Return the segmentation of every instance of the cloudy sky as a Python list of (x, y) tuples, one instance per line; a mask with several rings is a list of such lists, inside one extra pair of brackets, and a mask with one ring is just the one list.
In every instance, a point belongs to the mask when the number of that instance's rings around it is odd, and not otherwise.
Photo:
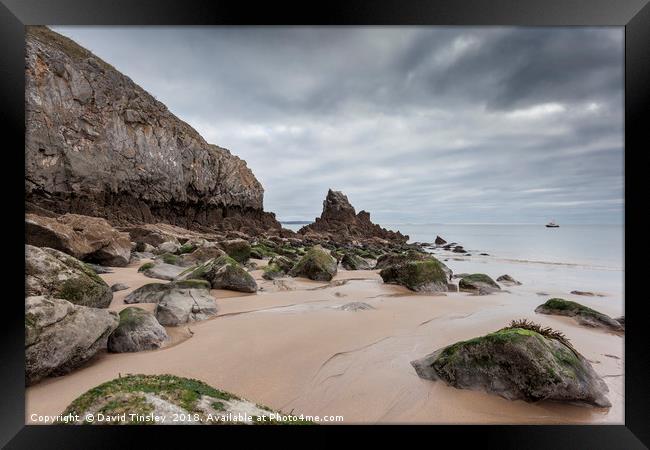
[(159, 99), (174, 113), (194, 127), (210, 142), (227, 148), (245, 160), (265, 188), (265, 207), (283, 220), (310, 220), (320, 214), (323, 199), (329, 187), (345, 192), (357, 210), (369, 210), (374, 221), (381, 223), (542, 223), (554, 218), (561, 223), (622, 223), (623, 205), (623, 28), (381, 27), (53, 27), (105, 59)]

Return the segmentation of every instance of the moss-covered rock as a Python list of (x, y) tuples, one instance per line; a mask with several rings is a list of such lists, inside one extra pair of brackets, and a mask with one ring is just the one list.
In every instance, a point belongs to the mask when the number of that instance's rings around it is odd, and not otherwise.
[(286, 273), (287, 273), (293, 268), (294, 264), (296, 263), (287, 257), (283, 256), (275, 256), (268, 262), (271, 264), (276, 264), (280, 269)]
[(372, 267), (366, 260), (359, 256), (351, 252), (345, 252), (340, 261), (341, 265), (347, 270), (368, 270)]
[[(111, 380), (91, 389), (74, 400), (61, 415), (79, 415), (79, 421), (72, 424), (85, 424), (84, 419), (88, 413), (101, 413), (105, 416), (116, 417), (116, 421), (93, 422), (95, 424), (171, 424), (174, 414), (186, 424), (205, 424), (209, 425), (228, 424), (299, 424), (306, 423), (297, 417), (283, 422), (279, 420), (279, 413), (224, 391), (216, 389), (198, 380), (166, 375), (129, 375)], [(145, 421), (144, 417), (158, 418), (157, 420)], [(160, 421), (162, 417), (166, 418), (165, 422)]]
[(267, 280), (271, 280), (282, 277), (286, 274), (278, 264), (274, 263), (269, 263), (263, 270), (262, 278)]
[(315, 246), (310, 249), (306, 253), (291, 270), (289, 274), (295, 277), (303, 277), (319, 281), (330, 281), (337, 272), (337, 261), (325, 250), (319, 246)]
[(107, 347), (110, 352), (135, 352), (147, 350), (157, 349), (169, 338), (165, 330), (151, 313), (140, 308), (136, 307), (128, 307), (119, 312), (120, 319), (118, 327), (112, 332), (108, 339)]
[(154, 267), (155, 265), (156, 264), (152, 262), (148, 262), (143, 264), (138, 268), (138, 272), (143, 272)]
[(107, 283), (85, 264), (75, 258), (55, 249), (47, 248), (40, 248), (27, 245), (25, 263), (25, 284), (27, 296), (33, 296), (44, 295), (66, 300), (74, 304), (99, 308), (108, 308), (114, 295)]
[(242, 239), (230, 239), (232, 240), (227, 240), (220, 243), (221, 247), (229, 256), (235, 260), (240, 263), (245, 263), (250, 257), (251, 250), (251, 246), (246, 240)]
[(190, 278), (207, 280), (213, 289), (225, 289), (251, 293), (257, 291), (257, 284), (252, 276), (234, 259), (226, 255), (210, 260), (194, 268), (187, 269), (179, 275), (178, 279), (185, 279)]
[(276, 252), (272, 248), (265, 244), (261, 243), (257, 243), (251, 246), (250, 257), (257, 259), (270, 258), (276, 255)]
[(581, 403), (609, 408), (610, 404), (605, 395), (608, 391), (607, 386), (583, 356), (559, 339), (549, 338), (531, 329), (515, 327), (509, 327), (487, 335), (460, 342), (440, 349), (421, 359), (411, 363), (420, 377), (432, 380), (442, 380), (456, 388), (485, 390), (511, 400), (519, 399), (530, 402), (548, 400)]
[(517, 286), (522, 284), (522, 283), (516, 280), (509, 275), (508, 274), (504, 274), (504, 275), (499, 276), (496, 281), (503, 284), (511, 286)]
[(177, 252), (180, 255), (193, 252), (197, 249), (197, 245), (194, 243), (190, 242), (186, 242), (186, 243), (180, 246)]
[(624, 332), (624, 325), (618, 321), (602, 313), (576, 302), (571, 301), (559, 298), (552, 298), (535, 309), (536, 313), (555, 315), (559, 315), (571, 317), (580, 324), (585, 326), (603, 328), (610, 331), (617, 332)]
[(165, 264), (176, 265), (180, 265), (181, 259), (178, 255), (170, 253), (163, 253), (155, 258), (156, 261), (161, 261), (165, 263)]
[(210, 284), (208, 281), (200, 279), (188, 279), (184, 280), (173, 281), (169, 283), (148, 283), (136, 289), (124, 298), (124, 303), (128, 304), (141, 303), (157, 303), (172, 290), (185, 289), (202, 289), (206, 291), (210, 289)]
[(485, 294), (501, 290), (498, 284), (486, 274), (475, 273), (466, 276), (460, 279), (459, 284), (459, 290), (462, 291), (472, 292), (481, 294)]
[(447, 281), (447, 277), (439, 261), (432, 258), (410, 261), (403, 263), (386, 267), (380, 271), (380, 275), (385, 283), (398, 284), (406, 287), (411, 290), (418, 292), (445, 292), (448, 290)]

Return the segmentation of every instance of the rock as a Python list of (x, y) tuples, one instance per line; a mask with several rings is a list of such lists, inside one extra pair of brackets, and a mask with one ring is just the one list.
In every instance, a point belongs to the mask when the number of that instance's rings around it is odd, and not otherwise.
[(210, 290), (210, 284), (206, 280), (188, 279), (187, 280), (173, 281), (169, 283), (149, 283), (138, 288), (125, 297), (124, 303), (128, 304), (141, 303), (157, 303), (172, 290), (177, 289), (185, 290), (192, 289)]
[(278, 264), (274, 263), (269, 263), (263, 270), (262, 278), (269, 280), (273, 280), (282, 277), (286, 275), (286, 273)]
[(125, 284), (121, 283), (114, 283), (110, 288), (112, 292), (115, 292), (124, 290), (129, 289), (129, 286)]
[(79, 259), (103, 265), (123, 267), (129, 263), (131, 249), (131, 243), (128, 234), (115, 230), (105, 219), (74, 214), (68, 214), (55, 218), (26, 214), (25, 220), (26, 230), (26, 243), (40, 247), (54, 248)]
[(323, 210), (321, 216), (312, 223), (300, 229), (297, 233), (307, 236), (312, 235), (331, 238), (338, 242), (349, 242), (360, 239), (368, 239), (377, 238), (385, 241), (397, 243), (404, 243), (408, 242), (408, 236), (404, 236), (400, 233), (385, 229), (370, 221), (370, 214), (365, 211), (361, 211), (357, 214), (345, 195), (341, 192), (329, 189), (326, 198), (323, 203)]
[(491, 256), (487, 253), (481, 253), (478, 255), (483, 256)]
[(44, 27), (32, 26), (26, 28), (25, 65), (25, 193), (27, 202), (56, 213), (74, 212), (105, 218), (117, 225), (165, 222), (185, 227), (279, 233), (281, 228), (274, 215), (263, 211), (263, 188), (245, 162), (226, 149), (207, 143), (194, 129), (171, 113), (164, 105), (113, 67), (74, 42)]
[(224, 251), (214, 245), (206, 245), (196, 249), (196, 250), (191, 253), (181, 255), (177, 263), (182, 266), (187, 267), (195, 265), (202, 264), (211, 259), (218, 258), (227, 254)]
[(42, 248), (26, 245), (25, 266), (25, 284), (26, 296), (37, 296), (44, 295), (67, 300), (77, 305), (106, 308), (110, 305), (113, 295), (110, 288), (95, 272), (80, 261), (58, 250), (47, 248)]
[(459, 290), (457, 285), (453, 283), (447, 283), (448, 292), (458, 292), (458, 290)]
[(574, 295), (584, 296), (588, 296), (592, 297), (594, 296), (603, 297), (603, 295), (601, 294), (597, 294), (592, 292), (584, 291), (574, 290), (570, 292), (570, 293)]
[(380, 269), (386, 268), (390, 266), (402, 264), (409, 261), (426, 259), (429, 255), (422, 253), (416, 252), (412, 252), (396, 253), (387, 253), (382, 255), (378, 258), (374, 268), (375, 270)]
[(157, 279), (168, 280), (173, 280), (177, 278), (184, 270), (182, 267), (174, 265), (161, 262), (158, 262), (143, 270), (143, 274), (148, 277)]
[(157, 247), (157, 253), (159, 254), (163, 254), (167, 253), (174, 254), (179, 250), (180, 246), (181, 245), (176, 242), (171, 241), (167, 241), (162, 243)]
[(466, 253), (466, 250), (461, 246), (455, 246), (453, 250), (454, 253)]
[(611, 406), (605, 395), (608, 391), (607, 385), (598, 375), (587, 360), (576, 351), (557, 339), (546, 337), (533, 330), (521, 328), (506, 328), (488, 335), (457, 343), (439, 350), (411, 363), (421, 378), (432, 380), (441, 380), (457, 388), (484, 390), (510, 400), (523, 400), (529, 402), (547, 400), (586, 404), (602, 407)]
[(500, 276), (499, 276), (496, 281), (506, 285), (512, 286), (513, 285), (521, 285), (522, 283), (512, 278), (510, 275), (505, 274)]
[(251, 293), (257, 291), (257, 284), (252, 276), (236, 261), (228, 256), (223, 256), (210, 260), (197, 267), (186, 269), (179, 277), (179, 279), (186, 279), (190, 278), (207, 280), (214, 289), (225, 289)]
[(151, 350), (159, 348), (169, 337), (163, 326), (157, 321), (153, 314), (138, 307), (128, 307), (119, 312), (119, 325), (108, 338), (107, 347), (110, 352), (120, 353), (123, 352), (136, 352), (146, 350)]
[(440, 236), (436, 236), (434, 243), (439, 246), (447, 244), (447, 241), (446, 241), (442, 238)]
[(217, 306), (215, 301), (208, 289), (177, 289), (170, 289), (158, 302), (155, 311), (155, 317), (161, 325), (170, 326), (177, 326), (185, 323), (204, 320), (209, 318), (217, 314)]
[(269, 264), (276, 264), (283, 272), (288, 273), (293, 267), (295, 263), (290, 259), (284, 256), (274, 256), (269, 262)]
[(567, 316), (571, 317), (580, 324), (585, 326), (603, 328), (610, 331), (617, 332), (624, 332), (624, 325), (604, 314), (575, 302), (559, 298), (552, 298), (535, 309), (536, 313)]
[(240, 263), (244, 263), (250, 258), (251, 248), (250, 244), (246, 241), (242, 239), (232, 239), (220, 243), (221, 247), (231, 258)]
[(343, 305), (338, 308), (345, 311), (352, 311), (354, 312), (366, 310), (370, 310), (375, 309), (375, 308), (367, 303), (363, 302), (351, 302)]
[(371, 269), (371, 265), (364, 259), (359, 256), (353, 254), (348, 252), (344, 254), (341, 260), (341, 265), (347, 270), (367, 270)]
[(447, 277), (440, 262), (431, 257), (423, 260), (414, 260), (384, 268), (379, 273), (383, 281), (386, 283), (396, 284), (404, 286), (411, 290), (418, 292), (448, 292)]
[(88, 267), (92, 270), (97, 274), (106, 274), (115, 272), (112, 269), (102, 266), (90, 263), (85, 263), (87, 267)]
[(25, 299), (25, 382), (30, 385), (45, 377), (65, 374), (92, 358), (100, 350), (106, 347), (108, 336), (118, 325), (119, 320), (116, 313), (108, 310), (75, 305), (66, 300), (41, 296), (30, 296)]
[[(86, 416), (100, 411), (107, 416), (116, 417), (116, 422), (96, 421), (95, 424), (131, 424), (135, 425), (158, 424), (169, 424), (175, 416), (180, 420), (179, 424), (191, 425), (228, 423), (249, 424), (302, 424), (311, 422), (295, 419), (285, 421), (275, 420), (281, 414), (227, 392), (216, 389), (196, 379), (183, 378), (171, 375), (126, 375), (96, 386), (75, 399), (61, 415), (80, 418), (75, 424), (83, 424)], [(144, 421), (145, 416), (152, 421)], [(166, 418), (165, 423), (159, 418)]]
[(318, 281), (331, 281), (337, 272), (337, 264), (336, 259), (329, 254), (320, 246), (313, 246), (307, 252), (290, 271), (289, 274), (294, 277), (303, 277)]
[(146, 242), (137, 242), (134, 250), (137, 252), (142, 253), (149, 253), (153, 254), (156, 250), (156, 247)]
[(225, 262), (219, 267), (215, 265), (214, 269), (206, 274), (206, 278), (214, 289), (224, 289), (250, 293), (256, 292), (258, 288), (257, 284), (253, 277), (240, 265), (235, 261), (228, 257), (222, 257), (217, 259)]
[(488, 276), (484, 274), (477, 274), (468, 275), (460, 279), (459, 284), (459, 290), (473, 292), (481, 294), (485, 294), (501, 290), (498, 284)]

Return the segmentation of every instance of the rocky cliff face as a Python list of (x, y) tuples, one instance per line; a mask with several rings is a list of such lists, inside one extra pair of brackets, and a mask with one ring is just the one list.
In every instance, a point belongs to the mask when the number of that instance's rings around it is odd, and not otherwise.
[(326, 198), (323, 203), (323, 210), (320, 218), (316, 218), (315, 222), (300, 229), (298, 233), (302, 235), (314, 237), (321, 235), (337, 242), (346, 242), (357, 240), (377, 239), (397, 243), (407, 243), (408, 237), (400, 233), (387, 230), (371, 222), (369, 212), (361, 211), (357, 214), (354, 208), (349, 202), (348, 198), (341, 192), (329, 189)]
[(44, 27), (26, 27), (26, 199), (29, 210), (42, 213), (41, 208), (60, 214), (69, 212), (104, 217), (119, 225), (138, 223), (165, 222), (189, 228), (205, 227), (248, 231), (281, 228), (273, 214), (263, 212), (263, 188), (244, 161), (222, 148), (207, 143), (195, 130), (168, 111), (164, 105), (114, 68), (74, 42)]

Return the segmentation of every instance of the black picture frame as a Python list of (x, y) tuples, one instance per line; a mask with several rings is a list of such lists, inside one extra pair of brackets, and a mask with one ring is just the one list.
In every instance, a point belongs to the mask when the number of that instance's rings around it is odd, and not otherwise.
[[(644, 175), (647, 165), (650, 106), (650, 6), (647, 0), (404, 0), (369, 1), (335, 0), (316, 3), (226, 1), (116, 0), (85, 1), (81, 0), (0, 0), (0, 50), (1, 122), (7, 128), (2, 138), (2, 183), (5, 238), (5, 292), (10, 292), (3, 301), (3, 319), (1, 327), (0, 445), (10, 448), (130, 448), (138, 436), (152, 446), (157, 442), (170, 442), (171, 434), (188, 432), (187, 427), (150, 427), (148, 432), (142, 427), (25, 426), (24, 333), (18, 318), (24, 314), (18, 280), (24, 277), (23, 257), (25, 244), (16, 237), (23, 233), (24, 200), (17, 192), (24, 183), (24, 109), (24, 25), (53, 25), (224, 25), (292, 25), (510, 25), (535, 26), (625, 26), (625, 241), (626, 330), (625, 343), (625, 425), (545, 426), (448, 426), (392, 427), (295, 427), (291, 428), (292, 433), (347, 433), (354, 429), (381, 437), (396, 433), (428, 439), (432, 446), (450, 438), (454, 447), (474, 441), (480, 446), (507, 448), (622, 448), (626, 449), (645, 448), (650, 444), (650, 397), (649, 393), (650, 353), (646, 351), (647, 294), (642, 293), (644, 264), (631, 262), (633, 254), (643, 254), (641, 225), (647, 202), (644, 198)], [(287, 427), (236, 427), (228, 429), (243, 439), (262, 433), (287, 433)], [(192, 439), (216, 443), (210, 427), (192, 427)]]

